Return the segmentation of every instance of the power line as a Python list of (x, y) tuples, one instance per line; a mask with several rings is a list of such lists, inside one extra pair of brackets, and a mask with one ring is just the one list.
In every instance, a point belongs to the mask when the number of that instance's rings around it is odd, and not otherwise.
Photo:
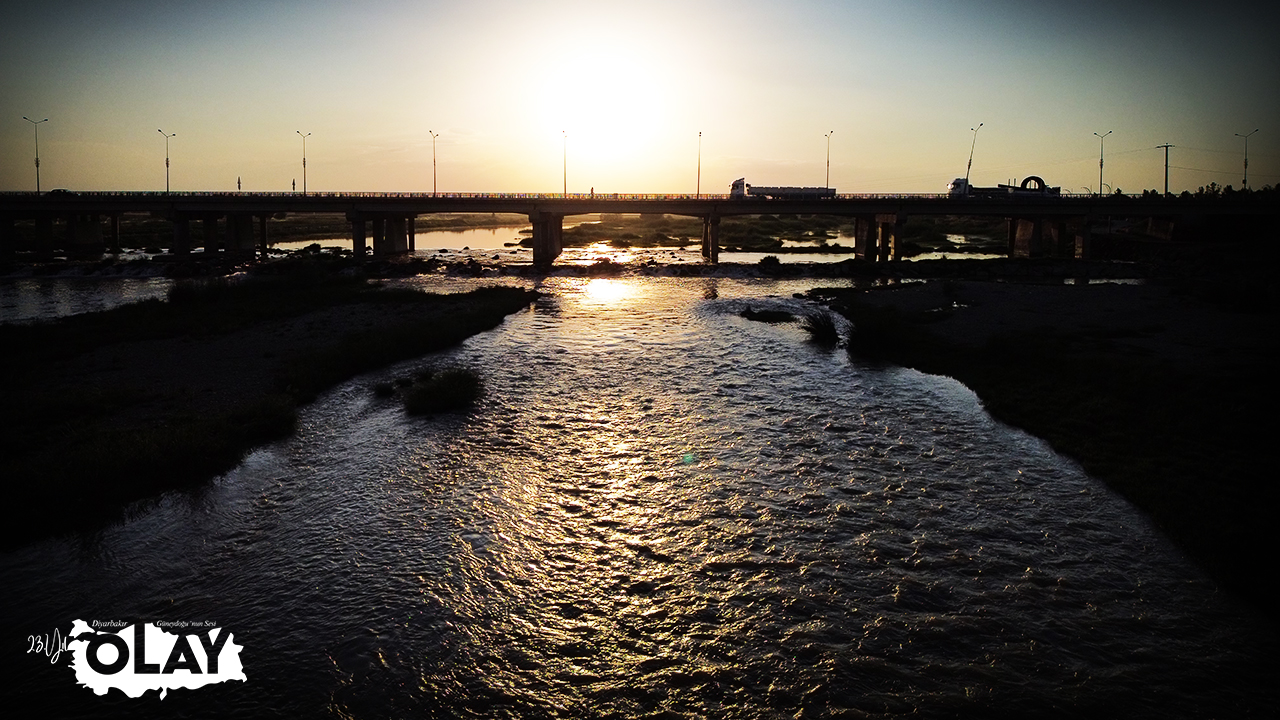
[[(1212, 153), (1235, 156), (1239, 156), (1240, 152), (1237, 150), (1217, 150), (1202, 148), (1187, 146), (1177, 146), (1183, 149), (1192, 151)], [(1255, 151), (1250, 154), (1256, 157), (1260, 157), (1275, 158), (1280, 156), (1274, 153), (1259, 153)]]
[[(1229, 175), (1227, 176), (1238, 174), (1235, 170), (1226, 171), (1222, 170), (1217, 170), (1198, 168), (1194, 168), (1179, 166), (1174, 166), (1170, 165), (1170, 169), (1175, 169), (1208, 173), (1216, 175)], [(1280, 177), (1280, 175), (1274, 174), (1257, 174), (1262, 177)]]
[(1236, 151), (1218, 150), (1194, 147), (1190, 146), (1178, 146), (1186, 150), (1224, 154), (1235, 155), (1239, 153)]

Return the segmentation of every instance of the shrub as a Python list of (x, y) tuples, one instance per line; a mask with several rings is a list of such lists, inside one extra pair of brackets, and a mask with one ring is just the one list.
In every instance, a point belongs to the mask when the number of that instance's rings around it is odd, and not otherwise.
[(471, 404), (481, 393), (482, 385), (479, 375), (474, 371), (467, 368), (448, 368), (435, 373), (428, 378), (419, 380), (405, 394), (405, 406), (407, 413), (415, 415), (430, 414), (461, 409)]
[(809, 333), (812, 341), (824, 345), (835, 346), (839, 341), (839, 332), (834, 317), (828, 310), (812, 310), (806, 312), (800, 322), (800, 327)]

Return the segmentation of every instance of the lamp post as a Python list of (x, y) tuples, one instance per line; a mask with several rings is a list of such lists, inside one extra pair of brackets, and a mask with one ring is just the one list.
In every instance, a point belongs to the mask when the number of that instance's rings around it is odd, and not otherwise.
[(38, 146), (38, 125), (45, 122), (48, 122), (48, 117), (39, 121), (35, 121), (25, 116), (22, 118), (32, 123), (35, 129), (35, 158), (36, 180), (36, 189), (38, 194), (40, 191), (40, 168)]
[(433, 152), (433, 198), (437, 193), (437, 185), (436, 142), (437, 134), (430, 130), (428, 131), (432, 138)]
[(1107, 133), (1101, 134), (1094, 132), (1093, 135), (1100, 137), (1100, 149), (1099, 172), (1099, 188), (1098, 193), (1100, 197), (1102, 195), (1103, 181), (1103, 154), (1105, 139), (1106, 136), (1110, 135), (1114, 131), (1108, 131)]
[(971, 153), (967, 164), (965, 180), (966, 188), (967, 190), (973, 157), (976, 146), (976, 138), (978, 131), (984, 124), (980, 122), (978, 126), (970, 129), (973, 133), (973, 139), (971, 145)]
[(825, 136), (827, 140), (826, 170), (826, 178), (824, 188), (829, 188), (830, 160), (830, 144), (831, 136), (834, 132), (834, 130), (830, 130)]
[(306, 169), (307, 165), (306, 161), (305, 142), (306, 138), (312, 134), (311, 132), (304, 134), (300, 131), (296, 131), (302, 138), (302, 164), (304, 179), (304, 196), (307, 196), (307, 174)]
[(1256, 129), (1246, 134), (1235, 133), (1235, 136), (1244, 138), (1244, 174), (1243, 185), (1246, 190), (1248, 187), (1247, 177), (1248, 161), (1248, 155), (1247, 153), (1248, 137), (1259, 131)]
[(567, 196), (567, 132), (562, 130), (563, 142), (563, 187), (562, 194)]
[(170, 193), (170, 166), (169, 143), (169, 139), (176, 136), (176, 134), (167, 134), (161, 129), (157, 130), (165, 137), (166, 143), (166, 157), (165, 161), (166, 173), (166, 194)]
[(697, 171), (696, 190), (695, 199), (700, 199), (700, 153), (702, 132), (699, 130), (698, 137)]

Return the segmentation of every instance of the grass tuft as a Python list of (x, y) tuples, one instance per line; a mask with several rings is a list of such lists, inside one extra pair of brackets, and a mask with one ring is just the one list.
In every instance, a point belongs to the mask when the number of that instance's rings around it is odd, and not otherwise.
[(816, 343), (833, 347), (838, 344), (840, 339), (838, 327), (832, 313), (824, 309), (808, 310), (800, 320), (800, 327), (809, 333), (811, 340)]
[(791, 312), (780, 310), (756, 310), (750, 307), (748, 307), (740, 312), (740, 316), (748, 320), (773, 324), (780, 323), (787, 323), (795, 320), (795, 316)]
[(481, 379), (476, 372), (468, 368), (447, 368), (417, 382), (405, 393), (405, 407), (407, 412), (412, 415), (432, 414), (460, 410), (470, 406), (481, 394), (483, 387)]

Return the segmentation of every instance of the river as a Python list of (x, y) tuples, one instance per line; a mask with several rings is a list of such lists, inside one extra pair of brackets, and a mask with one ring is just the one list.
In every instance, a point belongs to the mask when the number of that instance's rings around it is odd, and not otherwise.
[[(721, 718), (1002, 716), (1264, 717), (1276, 707), (1274, 625), (1222, 593), (1126, 502), (1037, 439), (993, 420), (970, 391), (951, 379), (851, 359), (845, 351), (811, 344), (795, 323), (765, 324), (741, 318), (743, 308), (803, 310), (794, 294), (824, 282), (705, 278), (550, 278), (535, 283), (546, 294), (536, 305), (454, 349), (358, 378), (327, 392), (303, 411), (296, 436), (253, 452), (239, 467), (195, 492), (169, 494), (101, 533), (45, 541), (0, 554), (11, 702), (38, 703), (54, 716), (615, 717)], [(235, 635), (247, 680), (132, 699), (79, 689), (68, 663), (22, 653), (29, 633), (67, 632), (75, 619), (213, 621)], [(486, 393), (469, 413), (408, 418), (395, 400), (376, 397), (374, 384), (452, 363), (479, 369)], [(404, 282), (430, 289), (468, 287), (467, 281), (430, 277)]]

